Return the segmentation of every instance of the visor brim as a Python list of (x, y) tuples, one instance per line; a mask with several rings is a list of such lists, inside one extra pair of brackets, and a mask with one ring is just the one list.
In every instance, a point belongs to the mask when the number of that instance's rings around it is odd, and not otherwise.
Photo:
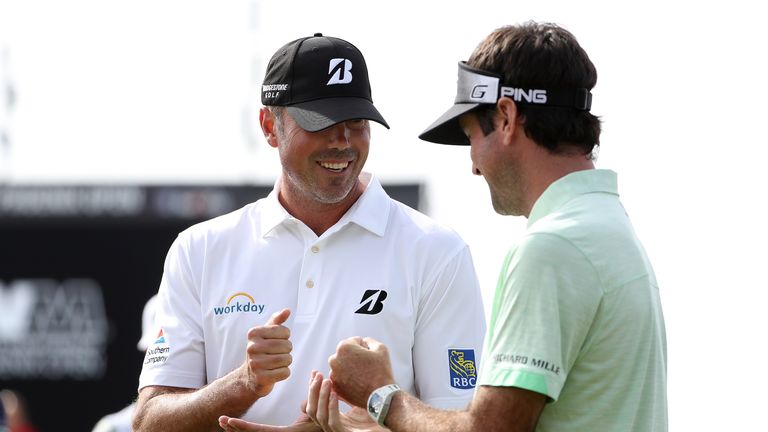
[(459, 123), (459, 117), (482, 105), (479, 103), (456, 103), (423, 132), (419, 136), (420, 139), (433, 143), (455, 145), (470, 145), (469, 140), (463, 131)]

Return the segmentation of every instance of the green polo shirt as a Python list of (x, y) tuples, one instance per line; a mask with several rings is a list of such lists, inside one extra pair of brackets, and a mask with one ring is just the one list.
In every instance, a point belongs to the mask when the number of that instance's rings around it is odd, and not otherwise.
[(478, 385), (519, 387), (547, 395), (550, 399), (539, 420), (537, 431), (667, 431), (666, 367), (666, 343), (664, 322), (657, 283), (650, 263), (619, 200), (616, 175), (613, 171), (592, 169), (572, 173), (551, 184), (533, 206), (524, 238), (508, 254), (499, 277)]

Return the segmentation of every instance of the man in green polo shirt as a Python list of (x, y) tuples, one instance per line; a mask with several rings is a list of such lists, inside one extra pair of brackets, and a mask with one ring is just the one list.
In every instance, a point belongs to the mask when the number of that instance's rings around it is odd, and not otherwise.
[[(351, 338), (341, 343), (331, 360), (330, 380), (310, 392), (306, 413), (325, 430), (341, 430), (350, 420), (337, 412), (338, 398), (367, 409), (372, 419), (395, 431), (667, 431), (665, 328), (658, 288), (652, 267), (619, 199), (615, 172), (594, 169), (593, 150), (599, 144), (600, 120), (590, 113), (592, 92), (597, 76), (594, 65), (571, 33), (554, 24), (529, 23), (494, 30), (476, 49), (467, 63), (460, 62), (456, 103), (419, 137), (442, 144), (471, 144), (472, 170), (487, 180), (496, 212), (508, 215), (522, 215), (528, 218), (527, 232), (507, 256), (499, 278), (474, 400), (466, 410), (450, 412), (433, 409), (398, 388), (393, 378), (386, 347), (371, 338)], [(457, 365), (456, 374), (467, 374)]]

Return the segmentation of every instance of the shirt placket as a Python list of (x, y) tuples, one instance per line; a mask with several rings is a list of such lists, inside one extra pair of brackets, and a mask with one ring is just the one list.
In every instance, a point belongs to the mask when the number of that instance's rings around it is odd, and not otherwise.
[(312, 318), (317, 314), (319, 301), (320, 289), (322, 289), (322, 246), (318, 238), (312, 231), (305, 227), (301, 227), (304, 241), (304, 251), (302, 259), (301, 271), (298, 284), (296, 320), (304, 320)]

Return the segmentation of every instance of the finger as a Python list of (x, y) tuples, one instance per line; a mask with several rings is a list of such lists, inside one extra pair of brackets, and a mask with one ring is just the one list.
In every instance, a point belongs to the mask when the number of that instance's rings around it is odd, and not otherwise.
[(259, 430), (257, 429), (252, 429), (248, 427), (248, 423), (243, 427), (245, 428), (241, 428), (236, 425), (236, 422), (241, 420), (233, 418), (227, 416), (223, 416), (219, 418), (219, 423), (222, 429), (227, 432), (237, 432), (253, 430)]
[(386, 352), (387, 348), (384, 344), (375, 339), (370, 337), (366, 337), (365, 339), (364, 337), (364, 343), (365, 341), (367, 347), (372, 351), (376, 351), (378, 352), (382, 351), (382, 350)]
[(328, 400), (330, 396), (332, 385), (330, 379), (324, 379), (321, 384), (317, 404), (317, 415), (316, 421), (325, 429), (328, 425), (329, 414), (328, 412), (329, 404)]
[(354, 336), (343, 340), (338, 344), (339, 346), (344, 345), (355, 345), (360, 346), (367, 347), (367, 345), (363, 337), (359, 336)]
[(335, 392), (331, 391), (328, 403), (328, 423), (331, 429), (335, 431), (337, 430), (341, 430), (342, 425), (341, 420), (341, 416), (339, 408), (339, 400), (338, 396)]
[(290, 315), (290, 309), (285, 308), (280, 311), (274, 313), (270, 318), (265, 325), (269, 326), (274, 325), (281, 325), (287, 320)]
[(322, 382), (322, 375), (316, 373), (310, 384), (308, 392), (307, 400), (306, 413), (312, 420), (316, 422), (317, 411), (319, 394)]
[(250, 328), (247, 334), (247, 338), (251, 341), (277, 339), (289, 339), (291, 334), (290, 329), (281, 325), (265, 325), (263, 326), (258, 326)]
[(288, 366), (266, 369), (256, 365), (256, 363), (249, 361), (249, 367), (251, 372), (260, 383), (272, 382), (273, 383), (287, 379), (290, 375), (290, 369)]
[(249, 355), (248, 362), (249, 360), (249, 367), (254, 371), (268, 371), (286, 368), (292, 364), (292, 354), (257, 354), (255, 355)]
[(230, 417), (223, 415), (218, 418), (218, 420), (219, 424), (222, 429), (227, 430), (228, 428), (228, 421), (230, 418)]
[(238, 431), (261, 432), (276, 432), (285, 431), (285, 428), (259, 424), (249, 422), (241, 419), (233, 418), (229, 418), (227, 425), (227, 431), (233, 431), (240, 432)]
[(235, 427), (234, 431), (255, 432), (322, 432), (321, 428), (317, 425), (311, 422), (303, 423), (297, 423), (287, 426), (275, 426), (252, 423), (238, 419), (232, 419), (230, 422), (230, 427)]
[(369, 344), (368, 344), (366, 339), (362, 338), (361, 337), (358, 343), (361, 347), (365, 348), (369, 348)]
[(292, 344), (290, 340), (284, 339), (263, 339), (259, 337), (255, 339), (249, 340), (247, 344), (246, 351), (249, 355), (268, 354), (289, 354), (292, 350)]

